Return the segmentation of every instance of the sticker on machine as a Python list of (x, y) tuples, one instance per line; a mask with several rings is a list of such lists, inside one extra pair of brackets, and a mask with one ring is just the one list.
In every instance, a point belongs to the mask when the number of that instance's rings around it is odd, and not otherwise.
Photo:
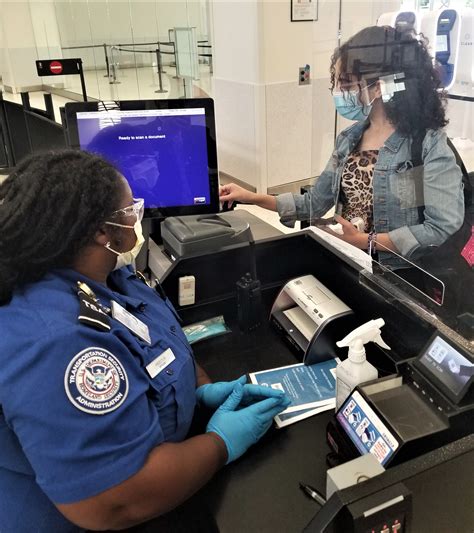
[(117, 358), (110, 352), (104, 349), (96, 347), (89, 347), (75, 355), (66, 369), (64, 383), (66, 394), (73, 405), (80, 410), (91, 414), (102, 415), (115, 410), (123, 403), (128, 394), (128, 378), (124, 368)]

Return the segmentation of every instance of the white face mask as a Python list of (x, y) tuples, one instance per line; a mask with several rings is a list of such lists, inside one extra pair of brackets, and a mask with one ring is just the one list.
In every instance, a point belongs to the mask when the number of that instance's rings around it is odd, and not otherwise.
[(125, 228), (134, 229), (136, 237), (136, 242), (133, 248), (126, 252), (119, 252), (115, 250), (110, 247), (110, 242), (106, 243), (105, 247), (112, 252), (117, 255), (116, 266), (115, 264), (114, 270), (120, 269), (124, 266), (130, 265), (134, 263), (140, 251), (145, 240), (143, 236), (141, 221), (137, 220), (133, 226), (124, 225), (116, 223), (110, 222), (106, 222), (106, 224), (112, 225)]

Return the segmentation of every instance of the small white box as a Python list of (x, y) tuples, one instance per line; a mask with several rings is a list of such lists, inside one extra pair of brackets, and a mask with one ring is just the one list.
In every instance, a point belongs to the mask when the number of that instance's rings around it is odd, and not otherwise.
[(328, 500), (334, 492), (354, 485), (376, 476), (384, 472), (384, 468), (373, 454), (368, 453), (355, 459), (333, 468), (327, 470), (326, 499)]
[(191, 275), (185, 276), (179, 278), (178, 298), (178, 302), (180, 306), (195, 304), (195, 277)]

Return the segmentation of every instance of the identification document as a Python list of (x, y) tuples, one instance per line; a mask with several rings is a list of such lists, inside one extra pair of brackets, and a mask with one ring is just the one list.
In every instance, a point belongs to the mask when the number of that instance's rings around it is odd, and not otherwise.
[(298, 421), (318, 413), (335, 407), (335, 397), (336, 389), (335, 370), (339, 359), (335, 358), (324, 362), (311, 365), (306, 365), (302, 363), (248, 374), (251, 382), (257, 384), (270, 387), (284, 391), (292, 401), (287, 409), (274, 418), (278, 428)]
[(281, 428), (307, 418), (328, 410), (335, 410), (335, 398), (317, 408), (302, 409), (301, 411), (297, 411), (289, 413), (285, 412), (281, 413), (273, 418), (277, 428)]

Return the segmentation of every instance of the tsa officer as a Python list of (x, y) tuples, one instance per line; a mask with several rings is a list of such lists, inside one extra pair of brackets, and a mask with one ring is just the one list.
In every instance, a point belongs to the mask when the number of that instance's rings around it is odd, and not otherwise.
[[(91, 154), (70, 150), (33, 156), (19, 165), (0, 187), (0, 433), (0, 530), (4, 533), (41, 532), (50, 533), (127, 528), (148, 522), (181, 504), (207, 482), (219, 468), (239, 457), (269, 429), (273, 418), (289, 404), (281, 392), (246, 384), (244, 377), (233, 382), (212, 383), (196, 362), (169, 301), (139, 280), (130, 266), (143, 241), (140, 224), (144, 201), (133, 199), (128, 183), (109, 163)], [(205, 432), (189, 438), (188, 434), (197, 402), (212, 410)]]

